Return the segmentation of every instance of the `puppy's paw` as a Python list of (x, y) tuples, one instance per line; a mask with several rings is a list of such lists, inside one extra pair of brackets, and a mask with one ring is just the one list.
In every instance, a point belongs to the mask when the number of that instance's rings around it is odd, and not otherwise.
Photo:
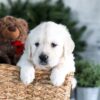
[(53, 72), (52, 73), (50, 77), (51, 81), (54, 86), (60, 86), (64, 83), (65, 77), (57, 73)]
[(71, 82), (72, 84), (72, 89), (75, 89), (77, 85), (77, 80), (74, 78), (73, 77)]
[(21, 68), (20, 77), (22, 82), (26, 85), (30, 84), (34, 79), (35, 77), (35, 71), (33, 67), (29, 68), (25, 67), (23, 68)]
[(77, 84), (77, 80), (75, 78), (69, 77), (68, 80), (71, 81), (72, 89), (72, 90), (76, 88)]

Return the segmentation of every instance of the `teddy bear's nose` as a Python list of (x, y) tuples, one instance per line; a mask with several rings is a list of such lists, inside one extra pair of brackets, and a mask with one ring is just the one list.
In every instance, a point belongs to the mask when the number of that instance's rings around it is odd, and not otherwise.
[(12, 25), (11, 24), (8, 28), (8, 30), (13, 32), (16, 31), (16, 26)]

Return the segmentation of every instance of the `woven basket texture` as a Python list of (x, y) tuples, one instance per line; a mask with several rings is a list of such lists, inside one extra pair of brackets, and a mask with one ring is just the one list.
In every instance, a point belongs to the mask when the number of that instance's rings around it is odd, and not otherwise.
[(23, 84), (20, 80), (19, 75), (20, 75), (20, 71), (19, 67), (14, 66), (6, 64), (0, 64), (0, 100), (70, 100), (71, 84), (71, 83), (72, 82), (68, 81), (68, 77), (72, 77), (74, 76), (73, 73), (72, 73), (67, 76), (66, 77), (65, 83), (62, 86), (58, 87), (52, 85), (49, 78), (50, 72), (51, 71), (45, 71), (41, 70), (40, 72), (40, 70), (36, 71), (36, 76), (35, 80), (31, 84), (27, 86)]

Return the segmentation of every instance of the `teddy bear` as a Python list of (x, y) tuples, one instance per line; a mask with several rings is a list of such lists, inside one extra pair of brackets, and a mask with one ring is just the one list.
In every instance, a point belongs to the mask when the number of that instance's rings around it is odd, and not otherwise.
[(20, 58), (23, 52), (24, 46), (25, 41), (27, 37), (29, 29), (27, 21), (23, 19), (14, 17), (12, 16), (6, 16), (0, 19), (0, 63), (6, 63), (15, 65)]

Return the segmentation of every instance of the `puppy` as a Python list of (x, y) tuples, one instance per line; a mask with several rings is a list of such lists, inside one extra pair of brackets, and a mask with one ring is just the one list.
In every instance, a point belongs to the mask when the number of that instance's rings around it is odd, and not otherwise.
[[(55, 22), (48, 21), (50, 22), (44, 22), (39, 25), (30, 31), (30, 34), (29, 34), (25, 44), (25, 48), (24, 52), (22, 56), (17, 64), (17, 66), (21, 67), (21, 70), (20, 77), (23, 83), (28, 84), (32, 82), (34, 80), (35, 76), (35, 68), (44, 69), (52, 69), (52, 71), (50, 77), (52, 84), (56, 86), (59, 86), (63, 84), (66, 76), (68, 74), (71, 72), (75, 72), (75, 66), (73, 54), (72, 52), (73, 52), (75, 46), (73, 40), (72, 40), (68, 30), (64, 25), (53, 23)], [(75, 87), (76, 81), (73, 77), (72, 82), (72, 86)]]

